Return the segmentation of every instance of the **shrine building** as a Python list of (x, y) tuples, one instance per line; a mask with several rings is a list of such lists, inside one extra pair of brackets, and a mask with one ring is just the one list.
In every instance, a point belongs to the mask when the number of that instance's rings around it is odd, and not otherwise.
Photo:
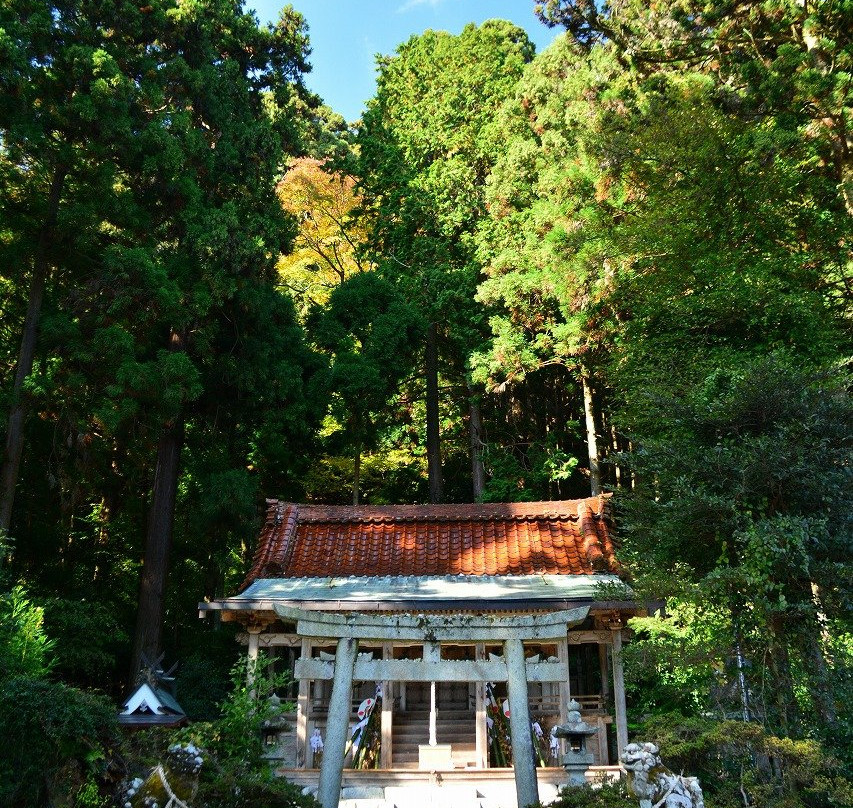
[(263, 648), (292, 668), (298, 687), (296, 723), (296, 769), (315, 767), (315, 737), (324, 739), (317, 797), (326, 808), (338, 805), (343, 768), (352, 754), (351, 733), (359, 724), (358, 707), (377, 702), (374, 767), (383, 770), (469, 771), (505, 767), (513, 759), (519, 806), (538, 800), (535, 765), (559, 766), (551, 728), (566, 721), (569, 699), (580, 702), (584, 721), (598, 728), (591, 744), (597, 766), (615, 765), (628, 740), (621, 652), (627, 618), (646, 612), (621, 582), (614, 555), (607, 495), (578, 500), (523, 503), (380, 506), (297, 505), (271, 499), (250, 572), (237, 595), (200, 605), (202, 615), (218, 610), (223, 620), (242, 623), (250, 660)]

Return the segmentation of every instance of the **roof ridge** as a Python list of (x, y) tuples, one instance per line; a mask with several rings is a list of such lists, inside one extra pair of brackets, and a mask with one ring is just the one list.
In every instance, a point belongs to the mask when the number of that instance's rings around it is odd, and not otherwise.
[(340, 522), (389, 523), (415, 521), (426, 521), (431, 522), (465, 520), (485, 521), (494, 519), (517, 520), (566, 518), (577, 520), (582, 506), (594, 518), (600, 518), (605, 512), (605, 497), (597, 496), (582, 499), (508, 503), (469, 503), (398, 505), (299, 505), (299, 522)]
[(272, 566), (283, 571), (289, 562), (293, 552), (293, 536), (295, 535), (298, 518), (299, 506), (274, 499), (266, 499), (267, 512), (251, 568), (238, 591), (242, 592), (256, 579)]

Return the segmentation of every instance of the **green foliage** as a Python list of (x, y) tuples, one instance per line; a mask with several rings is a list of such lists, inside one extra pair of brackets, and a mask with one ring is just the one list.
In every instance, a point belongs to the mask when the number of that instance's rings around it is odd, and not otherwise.
[(84, 783), (75, 793), (73, 799), (74, 808), (109, 808), (112, 804), (112, 799), (103, 793), (102, 789), (91, 773)]
[[(405, 449), (389, 448), (384, 440), (375, 451), (361, 456), (360, 475), (360, 501), (372, 504), (392, 504), (409, 501), (418, 502), (426, 499), (424, 462), (422, 458)], [(351, 499), (354, 473), (354, 458), (337, 455), (324, 455), (317, 458), (303, 479), (306, 501), (316, 503), (338, 504)], [(333, 433), (329, 440), (335, 447), (339, 445)]]
[(266, 675), (263, 657), (251, 666), (252, 684), (247, 683), (247, 664), (244, 658), (231, 669), (231, 690), (221, 703), (219, 717), (207, 722), (194, 724), (178, 732), (175, 737), (184, 742), (190, 742), (204, 750), (205, 763), (202, 767), (198, 790), (194, 802), (200, 808), (230, 808), (260, 805), (284, 808), (310, 808), (317, 805), (313, 798), (302, 795), (299, 788), (272, 774), (263, 756), (262, 728), (265, 722), (278, 717), (287, 705), (271, 703), (269, 697), (288, 683), (289, 674)]
[(717, 808), (735, 808), (747, 801), (758, 808), (825, 808), (853, 805), (853, 795), (848, 762), (839, 760), (816, 741), (775, 737), (757, 724), (738, 721), (717, 721), (705, 718), (688, 718), (676, 713), (662, 713), (647, 721), (643, 728), (643, 736), (659, 745), (664, 763), (674, 771), (682, 770), (698, 777), (711, 805)]
[(523, 454), (498, 447), (485, 453), (484, 464), (489, 474), (482, 498), (483, 502), (501, 502), (528, 501), (548, 498), (550, 484), (567, 480), (578, 465), (578, 458), (567, 454), (562, 447), (557, 434), (553, 433), (542, 442), (531, 445)]
[(740, 706), (740, 693), (733, 648), (734, 644), (732, 625), (727, 612), (716, 604), (702, 599), (694, 588), (685, 587), (682, 597), (672, 596), (666, 600), (666, 617), (659, 615), (632, 619), (629, 624), (635, 633), (633, 641), (623, 649), (623, 658), (626, 668), (626, 686), (631, 694), (635, 715), (643, 716), (661, 712), (680, 711), (687, 715), (713, 710), (725, 715), (737, 714)]
[[(239, 774), (255, 774), (266, 767), (263, 755), (262, 727), (266, 721), (279, 715), (283, 707), (268, 700), (277, 690), (285, 686), (289, 679), (289, 673), (267, 675), (264, 671), (263, 657), (259, 657), (257, 663), (250, 663), (244, 658), (237, 662), (231, 670), (231, 690), (220, 705), (219, 717), (212, 721), (194, 724), (176, 734), (179, 741), (190, 742), (212, 755), (216, 765)], [(247, 676), (251, 672), (252, 684), (247, 683)]]
[[(359, 153), (356, 172), (364, 193), (364, 205), (373, 226), (368, 248), (377, 261), (377, 272), (396, 285), (420, 314), (425, 326), (420, 339), (432, 347), (423, 355), (426, 364), (434, 346), (441, 365), (426, 368), (430, 440), (428, 446), (433, 477), (441, 461), (436, 435), (449, 435), (436, 412), (443, 408), (465, 412), (468, 399), (477, 392), (468, 385), (468, 352), (483, 341), (485, 318), (473, 298), (480, 267), (474, 255), (473, 232), (485, 212), (484, 189), (487, 175), (500, 150), (492, 129), (492, 117), (534, 53), (524, 32), (503, 20), (490, 20), (479, 26), (467, 25), (458, 36), (429, 30), (399, 46), (394, 55), (380, 60), (376, 97), (369, 102), (358, 137)], [(426, 393), (423, 387), (408, 384), (408, 398)], [(438, 374), (447, 380), (439, 389)]]
[(81, 685), (93, 685), (106, 679), (117, 672), (117, 656), (129, 637), (109, 604), (95, 600), (74, 600), (67, 598), (50, 598), (45, 601), (45, 621), (46, 629), (54, 644), (55, 663), (54, 672), (67, 682)]
[(557, 799), (549, 804), (553, 808), (636, 808), (637, 799), (629, 794), (624, 780), (620, 780), (614, 783), (603, 783), (592, 786), (588, 785), (578, 786), (568, 786), (561, 789)]
[[(0, 550), (13, 575), (0, 596), (0, 723), (13, 740), (0, 753), (4, 805), (47, 799), (64, 784), (79, 804), (99, 805), (97, 758), (107, 743), (81, 714), (89, 696), (40, 679), (51, 669), (67, 681), (114, 686), (127, 656), (156, 449), (163, 427), (182, 432), (167, 603), (169, 656), (180, 658), (180, 699), (193, 716), (210, 719), (186, 732), (213, 752), (199, 792), (211, 805), (311, 803), (261, 774), (259, 725), (266, 705), (237, 678), (220, 717), (210, 707), (225, 698), (230, 636), (195, 627), (196, 601), (231, 593), (244, 573), (263, 495), (345, 502), (359, 458), (361, 491), (370, 502), (425, 501), (422, 347), (429, 323), (437, 326), (445, 488), (449, 499), (468, 500), (469, 402), (481, 411), (487, 500), (545, 499), (584, 495), (581, 381), (592, 387), (593, 419), (615, 487), (622, 556), (639, 597), (668, 598), (667, 616), (634, 619), (634, 642), (625, 648), (633, 722), (663, 744), (665, 762), (701, 776), (713, 806), (741, 805), (743, 790), (756, 806), (842, 806), (851, 799), (829, 753), (852, 744), (850, 412), (842, 358), (849, 353), (850, 75), (849, 4), (704, 0), (544, 3), (541, 13), (570, 32), (537, 58), (522, 31), (501, 21), (414, 37), (379, 62), (379, 82), (353, 149), (348, 125), (301, 88), (307, 44), (302, 18), (286, 8), (278, 25), (264, 28), (238, 4), (167, 2), (160, 5), (10, 0), (0, 8), (0, 402), (8, 411), (24, 315), (47, 268), (34, 367), (21, 389), (30, 413), (14, 515), (15, 554)], [(274, 194), (285, 160), (302, 151), (348, 164), (364, 192), (362, 226), (372, 229), (364, 258), (378, 271), (349, 280), (301, 328), (274, 268), (297, 231)], [(33, 748), (41, 792), (14, 793), (25, 748)], [(577, 801), (623, 799), (606, 790), (563, 797)], [(728, 720), (745, 714), (767, 728)]]
[(83, 791), (84, 798), (99, 804), (91, 782), (96, 782), (106, 773), (119, 740), (114, 707), (103, 698), (47, 680), (18, 677), (0, 682), (0, 720), (4, 733), (4, 742), (0, 750), (0, 805), (18, 808), (35, 807), (79, 791)]
[(39, 678), (46, 675), (53, 665), (53, 654), (56, 642), (50, 639), (44, 629), (44, 609), (31, 601), (25, 588), (17, 584), (10, 591), (0, 592), (0, 682), (19, 677)]
[[(642, 487), (623, 502), (626, 535), (623, 553), (645, 591), (678, 595), (687, 614), (680, 649), (709, 650), (704, 665), (715, 664), (722, 681), (733, 681), (732, 659), (738, 646), (746, 662), (742, 671), (752, 708), (779, 733), (797, 732), (801, 721), (842, 746), (849, 728), (841, 717), (850, 684), (843, 673), (845, 653), (835, 659), (835, 649), (824, 637), (849, 637), (850, 580), (845, 571), (850, 539), (849, 433), (850, 400), (839, 381), (812, 375), (773, 356), (726, 372), (716, 371), (686, 399), (666, 398), (648, 408), (656, 426), (643, 440), (643, 453), (634, 455), (631, 463), (645, 477), (655, 476), (656, 485)], [(664, 635), (647, 620), (642, 627), (652, 632), (635, 649), (660, 650)], [(802, 683), (812, 709), (798, 699), (796, 681)], [(728, 710), (736, 712), (738, 686), (730, 694)], [(673, 635), (663, 645), (673, 646)]]
[(232, 773), (216, 773), (203, 769), (198, 791), (194, 803), (199, 808), (255, 808), (260, 805), (266, 808), (318, 808), (319, 804), (311, 795), (302, 795), (301, 788), (284, 779), (261, 774), (249, 775), (239, 775)]
[(192, 721), (213, 721), (220, 715), (219, 705), (227, 698), (232, 686), (232, 668), (241, 655), (241, 649), (235, 640), (234, 631), (228, 630), (227, 625), (214, 630), (201, 632), (193, 636), (193, 642), (184, 645), (184, 653), (176, 673), (176, 698)]

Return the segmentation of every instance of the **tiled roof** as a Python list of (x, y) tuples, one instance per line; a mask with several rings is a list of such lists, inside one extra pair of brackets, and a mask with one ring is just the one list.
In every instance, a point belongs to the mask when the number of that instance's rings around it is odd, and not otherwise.
[(617, 571), (610, 534), (606, 495), (579, 500), (525, 503), (376, 506), (331, 506), (299, 505), (270, 499), (254, 562), (241, 591), (258, 579), (359, 576), (526, 575), (540, 574), (577, 575)]

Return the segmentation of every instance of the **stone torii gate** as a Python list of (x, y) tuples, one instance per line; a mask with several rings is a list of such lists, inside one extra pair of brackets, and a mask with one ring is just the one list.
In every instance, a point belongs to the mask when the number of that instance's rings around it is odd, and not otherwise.
[[(511, 740), (518, 807), (522, 808), (539, 801), (528, 701), (528, 681), (565, 682), (569, 679), (567, 661), (526, 663), (523, 642), (565, 639), (568, 628), (582, 622), (590, 611), (587, 606), (547, 614), (499, 617), (466, 614), (448, 615), (387, 615), (356, 613), (342, 614), (275, 605), (275, 612), (283, 619), (296, 623), (296, 633), (305, 639), (338, 640), (334, 662), (316, 659), (300, 659), (295, 666), (296, 679), (333, 679), (317, 799), (324, 808), (338, 808), (350, 715), (353, 681), (439, 682), (444, 681), (482, 682), (506, 681), (510, 711)], [(423, 660), (376, 660), (358, 659), (358, 648), (360, 640), (381, 642), (410, 641), (423, 642)], [(504, 655), (502, 660), (441, 660), (440, 649), (441, 642), (503, 643)]]

